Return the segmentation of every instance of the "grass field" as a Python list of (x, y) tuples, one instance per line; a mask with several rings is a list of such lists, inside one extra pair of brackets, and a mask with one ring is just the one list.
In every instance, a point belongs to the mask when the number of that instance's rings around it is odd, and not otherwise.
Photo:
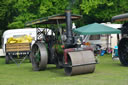
[(37, 72), (32, 71), (32, 67), (31, 63), (28, 63), (26, 62), (20, 65), (19, 67), (15, 64), (5, 64), (5, 60), (4, 58), (0, 58), (0, 85), (128, 85), (128, 67), (121, 66), (119, 61), (113, 61), (111, 57), (111, 55), (104, 55), (106, 56), (101, 56), (98, 58), (99, 62), (99, 64), (96, 64), (96, 68), (94, 73), (81, 75), (71, 76), (66, 76), (63, 69), (56, 69), (54, 65), (48, 65), (48, 67), (45, 71), (41, 71)]

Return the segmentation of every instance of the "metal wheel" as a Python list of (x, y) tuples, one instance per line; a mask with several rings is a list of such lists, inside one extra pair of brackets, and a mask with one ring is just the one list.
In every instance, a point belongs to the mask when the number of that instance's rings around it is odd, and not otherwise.
[(30, 55), (31, 56), (31, 60), (34, 72), (35, 71), (44, 70), (46, 68), (48, 60), (47, 51), (45, 46), (44, 43), (40, 42), (35, 43), (32, 47), (32, 51)]
[(95, 66), (96, 62), (94, 57), (94, 53), (90, 50), (85, 50), (87, 51), (80, 51), (68, 52), (67, 58), (68, 57), (67, 63), (67, 67), (66, 65), (64, 69), (66, 74), (67, 75), (69, 76), (74, 75), (88, 73), (93, 73), (95, 70)]
[(6, 55), (5, 58), (5, 63), (8, 64), (9, 64), (9, 60), (10, 60), (9, 56)]
[(118, 53), (120, 61), (122, 64), (122, 65), (127, 66), (128, 66), (128, 38), (122, 38), (119, 43), (118, 48)]

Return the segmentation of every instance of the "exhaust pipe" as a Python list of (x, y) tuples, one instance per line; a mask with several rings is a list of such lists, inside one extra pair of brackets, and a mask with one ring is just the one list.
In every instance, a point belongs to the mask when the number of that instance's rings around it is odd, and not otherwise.
[(71, 27), (72, 29), (72, 25), (71, 14), (71, 10), (67, 10), (65, 11), (66, 21), (66, 35), (67, 39), (66, 42), (66, 46), (67, 48), (71, 47), (73, 43), (72, 31)]

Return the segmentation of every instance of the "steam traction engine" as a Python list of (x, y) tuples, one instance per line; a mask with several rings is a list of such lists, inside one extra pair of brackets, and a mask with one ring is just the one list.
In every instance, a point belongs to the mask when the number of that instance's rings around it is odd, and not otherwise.
[[(120, 28), (122, 37), (118, 44), (118, 53), (120, 61), (122, 64), (122, 65), (127, 66), (128, 66), (128, 23), (126, 22), (122, 25), (122, 28)], [(123, 14), (112, 17), (112, 21), (124, 21), (128, 21), (128, 13), (124, 13), (126, 14)]]
[[(39, 30), (41, 29), (37, 28), (37, 40), (33, 46), (32, 45), (31, 58), (32, 62), (33, 70), (37, 71), (39, 70), (43, 70), (46, 68), (47, 64), (55, 64), (56, 66), (56, 67), (60, 68), (64, 67), (65, 73), (68, 75), (73, 75), (86, 73), (90, 73), (94, 72), (95, 68), (95, 64), (96, 64), (94, 56), (93, 50), (91, 47), (87, 47), (83, 48), (81, 46), (82, 42), (80, 37), (78, 36), (74, 36), (74, 34), (72, 32), (72, 20), (76, 20), (82, 17), (83, 16), (77, 15), (75, 15), (71, 14), (70, 10), (66, 10), (65, 14), (61, 14), (50, 16), (45, 18), (41, 18), (30, 22), (26, 23), (26, 26), (29, 26), (34, 24), (38, 24), (51, 25), (51, 28), (50, 26), (48, 27), (52, 30), (50, 35), (49, 32), (47, 28), (43, 30)], [(64, 24), (66, 21), (66, 30), (61, 28), (59, 24)], [(42, 37), (40, 36), (43, 35)]]

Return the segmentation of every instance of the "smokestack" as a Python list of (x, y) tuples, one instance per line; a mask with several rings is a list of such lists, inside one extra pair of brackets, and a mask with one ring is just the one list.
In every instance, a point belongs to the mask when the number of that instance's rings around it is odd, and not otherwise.
[(70, 47), (71, 46), (73, 42), (72, 35), (72, 25), (71, 14), (71, 10), (67, 10), (65, 11), (66, 21), (66, 29), (67, 35), (66, 33), (67, 38), (66, 43), (66, 47)]

